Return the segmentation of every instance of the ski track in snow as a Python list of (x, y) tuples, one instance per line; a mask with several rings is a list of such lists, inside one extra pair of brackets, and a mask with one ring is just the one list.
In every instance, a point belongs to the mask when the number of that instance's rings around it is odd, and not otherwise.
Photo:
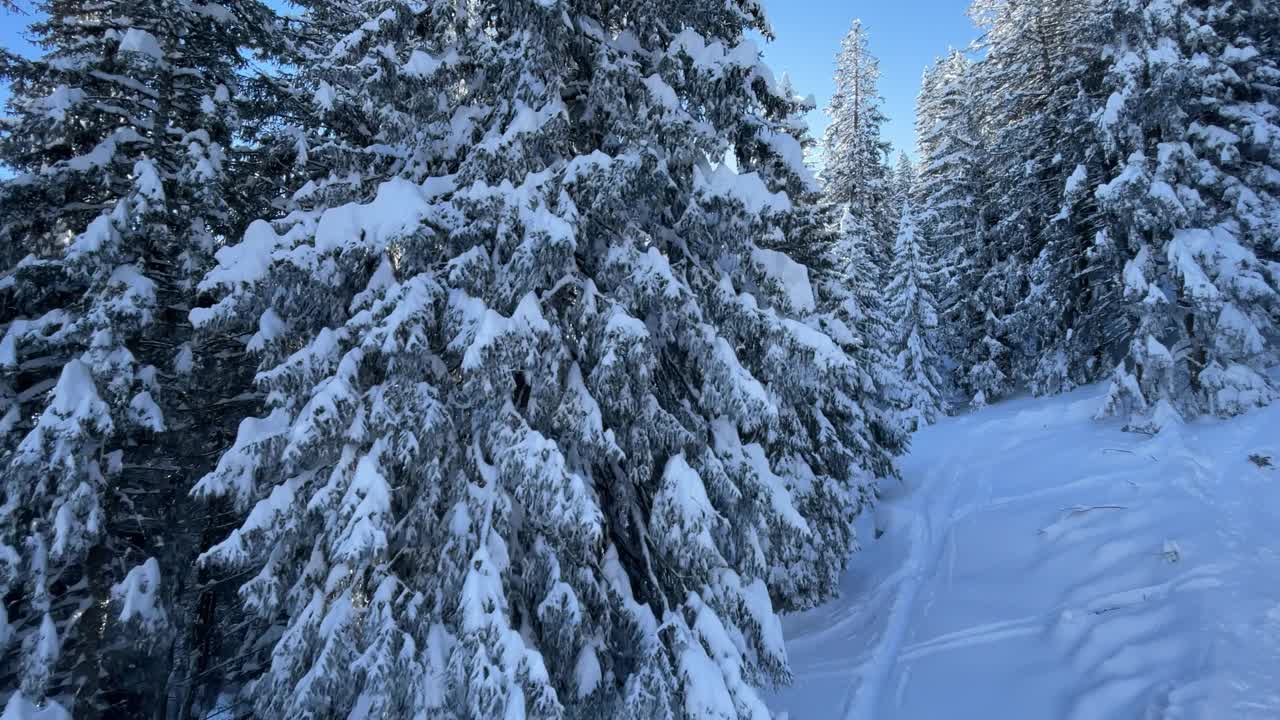
[(904, 482), (885, 484), (885, 500), (877, 511), (885, 536), (873, 541), (869, 517), (858, 522), (865, 549), (852, 558), (838, 601), (785, 619), (794, 683), (771, 696), (771, 707), (794, 720), (871, 720), (955, 718), (1101, 720), (1280, 719), (1280, 469), (1260, 469), (1248, 461), (1250, 454), (1270, 455), (1280, 465), (1280, 405), (1227, 421), (1201, 420), (1151, 438), (1121, 432), (1115, 423), (1092, 420), (1105, 389), (1092, 386), (1058, 398), (1013, 400), (964, 417), (949, 419), (918, 434), (902, 465)]

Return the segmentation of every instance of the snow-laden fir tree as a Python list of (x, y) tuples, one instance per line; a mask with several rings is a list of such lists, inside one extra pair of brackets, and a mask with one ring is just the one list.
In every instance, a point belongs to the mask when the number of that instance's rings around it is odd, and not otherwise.
[(828, 293), (836, 299), (835, 314), (824, 319), (824, 327), (866, 372), (859, 380), (873, 432), (883, 446), (893, 448), (903, 444), (901, 406), (893, 388), (899, 383), (894, 361), (887, 349), (892, 334), (885, 311), (883, 285), (886, 281), (895, 219), (890, 221), (899, 188), (883, 160), (890, 146), (881, 138), (881, 126), (885, 119), (880, 109), (878, 61), (868, 52), (866, 32), (860, 21), (855, 21), (837, 56), (835, 79), (838, 87), (830, 108), (834, 120), (824, 135), (822, 180), (825, 202), (834, 212), (836, 275)]
[[(1061, 298), (1038, 297), (1048, 286), (1034, 276), (1036, 266), (1061, 262), (1061, 258), (1042, 255), (1049, 236), (1049, 219), (1060, 207), (1056, 194), (1064, 187), (1069, 161), (1062, 148), (1061, 103), (1063, 92), (1075, 89), (1076, 57), (1072, 43), (1078, 17), (1086, 13), (1083, 4), (1022, 0), (976, 0), (969, 13), (984, 31), (980, 49), (985, 55), (975, 69), (975, 89), (984, 100), (980, 123), (990, 130), (982, 157), (982, 175), (988, 179), (984, 202), (987, 221), (982, 243), (987, 257), (977, 263), (982, 269), (972, 293), (982, 301), (983, 335), (973, 345), (977, 357), (962, 359), (960, 371), (969, 387), (989, 401), (1009, 392), (1014, 385), (1030, 381), (1041, 373), (1041, 360), (1058, 355), (1052, 338), (1042, 337), (1050, 324), (1036, 314)], [(987, 387), (976, 387), (980, 377)]]
[(842, 42), (836, 57), (834, 79), (835, 88), (828, 110), (830, 122), (824, 133), (822, 181), (829, 200), (837, 205), (846, 206), (873, 232), (873, 259), (882, 274), (886, 270), (896, 228), (897, 219), (892, 210), (892, 171), (886, 164), (890, 146), (882, 137), (882, 126), (886, 120), (878, 87), (880, 76), (879, 60), (869, 51), (867, 29), (856, 19)]
[(205, 555), (203, 563), (248, 573), (240, 594), (263, 639), (240, 696), (259, 717), (767, 717), (757, 688), (789, 679), (778, 611), (810, 607), (831, 595), (854, 539), (849, 525), (898, 448), (879, 437), (864, 406), (864, 367), (823, 329), (842, 321), (833, 238), (804, 165), (795, 98), (780, 89), (746, 34), (769, 31), (757, 3), (702, 0), (676, 4), (453, 1), (351, 3), (349, 16), (328, 15), (291, 87), (310, 91), (298, 154), (310, 181), (291, 196), (286, 217), (254, 223), (203, 283), (224, 296), (192, 317), (206, 331), (249, 332), (262, 360), (258, 383), (269, 399), (265, 415), (244, 420), (236, 442), (198, 487), (201, 498), (230, 498), (245, 512), (243, 525)]
[(935, 298), (936, 271), (928, 251), (928, 241), (920, 235), (911, 201), (906, 201), (903, 208), (886, 293), (888, 301), (887, 313), (892, 330), (890, 349), (895, 355), (899, 381), (896, 387), (907, 429), (912, 431), (933, 422), (947, 410), (941, 373), (941, 361), (936, 348), (936, 338), (939, 322)]
[(863, 406), (874, 435), (884, 447), (891, 449), (905, 445), (904, 396), (899, 390), (902, 380), (895, 357), (890, 351), (893, 343), (894, 331), (886, 305), (887, 294), (881, 284), (886, 275), (875, 263), (874, 232), (846, 205), (841, 211), (834, 251), (837, 271), (828, 292), (836, 302), (833, 313), (823, 318), (824, 328), (856, 361), (861, 373), (857, 380), (862, 390)]
[(910, 199), (917, 181), (917, 171), (909, 156), (904, 152), (900, 152), (893, 171), (891, 190), (891, 209), (895, 218), (900, 220), (904, 210)]
[(1001, 217), (1015, 220), (994, 225), (996, 234), (1025, 233), (1018, 241), (1016, 276), (1023, 289), (1005, 321), (1015, 342), (1013, 366), (1016, 377), (1037, 394), (1060, 392), (1101, 378), (1114, 363), (1115, 350), (1124, 333), (1117, 281), (1120, 263), (1112, 245), (1098, 234), (1097, 208), (1091, 191), (1104, 165), (1092, 119), (1101, 80), (1100, 47), (1109, 34), (1086, 3), (1009, 2), (1010, 12), (999, 16), (994, 34), (1004, 41), (994, 41), (985, 65), (1006, 78), (1002, 88), (1009, 102), (999, 105), (995, 116), (1002, 129), (994, 135), (994, 147), (1017, 147), (1017, 154), (1009, 157), (1012, 167), (996, 165), (997, 202)]
[(956, 362), (957, 384), (971, 396), (982, 389), (967, 383), (968, 370), (980, 363), (984, 311), (977, 288), (992, 258), (985, 247), (985, 202), (987, 185), (982, 172), (987, 148), (982, 134), (979, 101), (975, 88), (975, 65), (962, 52), (954, 50), (926, 70), (917, 102), (916, 127), (919, 159), (916, 182), (910, 198), (916, 208), (918, 224), (938, 265), (939, 347)]
[(236, 78), (249, 25), (262, 19), (260, 6), (242, 1), (211, 4), (110, 0), (95, 4), (49, 0), (32, 30), (44, 54), (32, 61), (7, 52), (0, 56), (0, 72), (13, 93), (0, 132), (0, 161), (15, 173), (0, 184), (0, 257), (7, 265), (0, 279), (0, 402), (0, 597), (0, 693), (7, 697), (7, 713), (92, 718), (164, 713), (171, 698), (187, 691), (199, 651), (188, 647), (192, 542), (209, 523), (184, 500), (218, 435), (206, 406), (231, 376), (213, 349), (191, 344), (186, 304), (220, 234), (230, 231), (232, 211), (223, 200), (231, 181), (228, 153), (237, 125)]
[[(1047, 217), (1040, 229), (1040, 246), (1027, 271), (1028, 288), (1009, 322), (1024, 338), (1019, 374), (1037, 395), (1063, 392), (1103, 378), (1119, 357), (1127, 329), (1120, 290), (1121, 261), (1115, 244), (1101, 226), (1098, 207), (1093, 191), (1105, 165), (1092, 120), (1094, 106), (1092, 89), (1097, 74), (1090, 70), (1090, 82), (1077, 81), (1073, 97), (1064, 97), (1061, 109), (1056, 112), (1059, 128), (1054, 172), (1049, 173), (1041, 212)], [(1065, 178), (1061, 176), (1068, 166), (1074, 169)]]
[(1132, 428), (1152, 431), (1178, 419), (1203, 414), (1234, 415), (1271, 400), (1276, 394), (1264, 371), (1275, 361), (1280, 307), (1277, 241), (1280, 234), (1280, 65), (1276, 34), (1280, 12), (1273, 4), (1218, 0), (1200, 3), (1171, 0), (1143, 3), (1118, 0), (1107, 4), (1112, 30), (1107, 48), (1106, 102), (1096, 119), (1113, 170), (1096, 192), (1106, 216), (1108, 233), (1128, 257), (1123, 270), (1124, 294), (1135, 327), (1125, 360), (1116, 370), (1105, 412), (1127, 417)]
[[(978, 408), (1009, 393), (1015, 381), (1006, 315), (1018, 292), (1010, 285), (1013, 241), (992, 231), (1000, 217), (995, 184), (987, 178), (997, 159), (1008, 156), (996, 154), (992, 136), (1001, 126), (992, 121), (992, 110), (983, 99), (991, 97), (996, 78), (985, 61), (976, 63), (954, 50), (925, 72), (917, 105), (917, 131), (920, 162), (913, 200), (918, 206), (918, 222), (932, 245), (940, 268), (939, 311), (943, 315), (938, 339), (954, 363), (952, 383), (971, 399), (971, 405)], [(979, 23), (993, 23), (1001, 15), (977, 2), (970, 11)]]
[(944, 343), (956, 363), (958, 384), (986, 402), (1024, 384), (1037, 393), (1060, 392), (1103, 376), (1116, 357), (1125, 333), (1118, 293), (1119, 257), (1105, 233), (1100, 235), (1098, 209), (1092, 192), (1106, 166), (1092, 119), (1101, 83), (1101, 46), (1107, 30), (1086, 4), (1019, 0), (976, 0), (970, 13), (985, 31), (979, 47), (983, 59), (973, 64), (955, 52), (926, 74), (920, 99), (919, 126), (923, 165), (920, 200), (924, 227), (937, 223), (946, 285), (940, 301), (947, 321)]

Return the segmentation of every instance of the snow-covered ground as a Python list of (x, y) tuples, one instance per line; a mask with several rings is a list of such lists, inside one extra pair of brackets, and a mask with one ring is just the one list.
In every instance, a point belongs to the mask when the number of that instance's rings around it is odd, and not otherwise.
[(1114, 720), (1280, 718), (1280, 469), (1258, 467), (1249, 456), (1267, 457), (1280, 466), (1280, 404), (1230, 421), (1202, 420), (1152, 438), (1121, 432), (1117, 425), (1092, 420), (1104, 390), (1093, 386), (1055, 399), (1017, 399), (923, 430), (902, 464), (905, 483), (888, 487), (878, 521), (886, 532), (878, 541), (864, 528), (864, 550), (853, 558), (839, 601), (785, 621), (795, 684), (771, 697), (771, 706), (797, 720), (880, 720), (940, 718)]

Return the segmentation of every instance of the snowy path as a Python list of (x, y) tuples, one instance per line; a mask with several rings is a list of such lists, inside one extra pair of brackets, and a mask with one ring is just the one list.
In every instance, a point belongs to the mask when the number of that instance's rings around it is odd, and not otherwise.
[(920, 432), (903, 464), (905, 483), (888, 489), (879, 520), (887, 532), (879, 541), (863, 526), (864, 550), (853, 558), (841, 600), (786, 620), (795, 683), (773, 696), (771, 706), (797, 720), (872, 720), (957, 718), (1098, 720), (1280, 718), (1280, 468), (1261, 469), (1249, 461), (1250, 454), (1269, 456), (1280, 466), (1280, 406), (1230, 421), (1197, 422), (1154, 439), (1120, 432), (1115, 425), (1091, 420), (1103, 392), (1095, 386), (1060, 398), (1015, 400)]

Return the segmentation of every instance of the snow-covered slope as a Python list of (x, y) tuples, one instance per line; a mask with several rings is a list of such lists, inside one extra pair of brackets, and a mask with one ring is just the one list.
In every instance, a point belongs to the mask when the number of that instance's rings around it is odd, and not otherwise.
[(1093, 386), (1058, 398), (1015, 400), (923, 430), (903, 464), (905, 483), (888, 489), (878, 522), (886, 532), (878, 541), (864, 528), (864, 551), (855, 556), (843, 583), (842, 600), (786, 620), (795, 684), (772, 697), (772, 706), (795, 720), (842, 718), (869, 720), (962, 718), (1035, 719), (1280, 718), (1280, 469), (1258, 467), (1251, 454), (1280, 466), (1280, 405), (1228, 421), (1199, 421), (1152, 438), (1121, 432), (1116, 424), (1093, 421), (1103, 390)]

